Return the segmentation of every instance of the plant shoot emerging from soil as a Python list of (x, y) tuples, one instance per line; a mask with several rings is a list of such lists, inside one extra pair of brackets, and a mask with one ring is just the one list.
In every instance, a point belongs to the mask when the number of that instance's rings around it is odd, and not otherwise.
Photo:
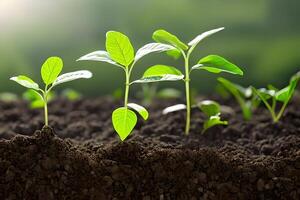
[[(187, 45), (180, 40), (174, 35), (164, 30), (158, 30), (153, 33), (153, 39), (157, 42), (163, 44), (167, 44), (173, 46), (175, 49), (167, 51), (167, 54), (171, 56), (176, 58), (182, 55), (184, 59), (184, 74), (180, 71), (173, 67), (164, 65), (156, 65), (149, 68), (144, 74), (142, 78), (137, 81), (142, 82), (171, 81), (183, 80), (185, 82), (186, 100), (186, 123), (185, 132), (188, 136), (190, 128), (191, 108), (190, 80), (190, 75), (193, 70), (205, 70), (214, 73), (226, 72), (232, 74), (243, 75), (243, 71), (238, 67), (232, 63), (221, 57), (216, 55), (210, 55), (200, 59), (196, 65), (190, 67), (190, 58), (191, 54), (195, 48), (201, 41), (207, 37), (216, 33), (224, 29), (225, 28), (219, 28), (209, 31), (205, 32), (199, 35), (191, 41)], [(183, 108), (182, 104), (178, 106), (172, 106), (172, 108), (167, 110), (177, 111), (177, 107), (179, 110)]]
[(172, 46), (167, 44), (153, 43), (146, 44), (135, 53), (132, 45), (128, 37), (120, 32), (113, 31), (109, 31), (106, 35), (106, 51), (96, 51), (86, 55), (77, 60), (97, 61), (106, 62), (116, 66), (120, 68), (124, 71), (125, 75), (125, 87), (124, 102), (124, 106), (117, 109), (113, 112), (112, 116), (112, 120), (114, 128), (118, 134), (121, 140), (123, 141), (127, 138), (134, 128), (137, 122), (137, 116), (134, 111), (140, 114), (143, 119), (146, 120), (148, 119), (148, 111), (143, 107), (137, 104), (128, 102), (129, 93), (130, 85), (135, 82), (130, 82), (131, 78), (132, 71), (137, 61), (146, 55), (155, 52), (160, 52), (167, 51), (176, 49)]
[[(265, 88), (257, 89), (253, 87), (252, 88), (253, 91), (257, 96), (265, 105), (269, 111), (272, 117), (273, 121), (273, 122), (277, 123), (279, 121), (283, 114), (291, 98), (292, 98), (300, 78), (300, 70), (299, 72), (292, 76), (290, 80), (289, 85), (280, 90), (272, 86), (268, 86), (268, 89)], [(281, 103), (281, 109), (280, 107), (278, 114), (276, 111), (277, 106), (280, 101)]]
[(63, 62), (61, 58), (57, 57), (49, 57), (42, 66), (41, 71), (41, 76), (45, 86), (44, 90), (40, 88), (39, 85), (30, 78), (26, 76), (22, 75), (10, 78), (10, 80), (14, 81), (23, 86), (27, 88), (32, 90), (42, 101), (42, 103), (36, 99), (36, 96), (34, 101), (37, 101), (39, 105), (34, 105), (34, 107), (40, 107), (41, 103), (44, 108), (45, 121), (45, 125), (48, 126), (48, 108), (47, 104), (51, 95), (51, 90), (56, 86), (60, 84), (78, 79), (83, 79), (81, 78), (87, 79), (92, 77), (92, 73), (85, 70), (77, 71), (60, 75), (63, 68)]

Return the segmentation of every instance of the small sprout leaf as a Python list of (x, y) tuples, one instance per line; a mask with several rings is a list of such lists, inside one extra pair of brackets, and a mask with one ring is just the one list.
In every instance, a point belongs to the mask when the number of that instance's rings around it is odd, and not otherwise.
[(124, 141), (129, 135), (135, 126), (137, 122), (137, 117), (135, 113), (127, 108), (123, 107), (122, 107), (115, 110), (112, 115), (112, 120), (114, 128), (118, 134), (121, 140)]
[(180, 50), (187, 50), (188, 48), (188, 46), (181, 41), (174, 35), (164, 30), (159, 29), (161, 30), (156, 30), (153, 34), (153, 36), (152, 36), (155, 41), (160, 43), (169, 44), (175, 47)]
[(211, 116), (208, 120), (204, 122), (204, 124), (202, 132), (203, 133), (208, 129), (214, 126), (219, 125), (228, 125), (228, 122), (227, 121), (223, 121), (219, 118), (221, 117), (217, 115), (218, 116)]
[(201, 41), (207, 37), (209, 37), (209, 36), (214, 34), (220, 31), (224, 30), (224, 27), (219, 28), (215, 29), (214, 29), (203, 33), (199, 35), (187, 44), (190, 45), (188, 46), (194, 47)]
[(133, 62), (134, 58), (134, 50), (132, 45), (128, 37), (125, 35), (119, 32), (113, 31), (109, 31), (106, 35), (106, 49), (112, 59), (116, 62), (126, 67), (126, 68)]
[(176, 49), (171, 50), (167, 51), (167, 55), (175, 59), (179, 59), (177, 58), (181, 57), (182, 54), (181, 54), (180, 50)]
[(139, 113), (144, 120), (147, 120), (149, 116), (149, 113), (148, 112), (144, 107), (134, 103), (128, 103), (127, 105), (134, 110)]
[(220, 106), (217, 102), (209, 100), (205, 100), (200, 102), (199, 101), (198, 106), (201, 110), (203, 112), (209, 117), (219, 115), (220, 113)]
[(62, 96), (67, 98), (68, 100), (72, 101), (80, 99), (82, 95), (77, 91), (72, 89), (65, 89), (64, 91), (63, 89)]
[(175, 105), (165, 108), (162, 113), (165, 115), (169, 113), (175, 112), (180, 110), (184, 110), (186, 109), (186, 105), (184, 104), (179, 104)]
[(180, 71), (173, 67), (164, 65), (155, 65), (146, 70), (141, 79), (134, 81), (134, 83), (147, 83), (151, 82), (168, 81), (174, 81), (181, 80), (185, 77), (184, 76)]
[(289, 96), (290, 86), (288, 86), (276, 92), (275, 96), (276, 100), (283, 102), (287, 100)]
[(53, 86), (55, 86), (63, 83), (68, 82), (79, 79), (88, 79), (92, 77), (92, 73), (90, 71), (84, 70), (79, 70), (81, 71), (77, 71), (63, 74), (58, 77), (57, 78), (53, 84)]
[(243, 75), (243, 71), (238, 67), (232, 63), (221, 57), (216, 55), (210, 55), (200, 59), (200, 60), (197, 65), (193, 66), (192, 69), (192, 70), (197, 69), (201, 69), (206, 70), (210, 72), (215, 73), (225, 72), (238, 75)]
[(63, 67), (63, 62), (61, 58), (57, 57), (49, 57), (42, 66), (41, 71), (42, 78), (44, 82), (47, 86), (51, 84), (56, 80), (58, 76), (61, 72)]
[(96, 51), (91, 53), (90, 53), (79, 58), (77, 61), (95, 61), (106, 62), (112, 64), (116, 66), (121, 67), (123, 68), (124, 67), (120, 65), (116, 62), (111, 59), (108, 53), (109, 52), (103, 51)]
[(173, 50), (176, 49), (172, 46), (167, 44), (157, 43), (149, 43), (140, 48), (137, 52), (135, 57), (135, 61), (139, 60), (139, 59), (148, 54), (156, 52), (161, 52)]
[(23, 86), (30, 89), (39, 90), (39, 85), (33, 81), (33, 80), (26, 76), (25, 76), (22, 75), (18, 76), (10, 78), (10, 80), (14, 81)]

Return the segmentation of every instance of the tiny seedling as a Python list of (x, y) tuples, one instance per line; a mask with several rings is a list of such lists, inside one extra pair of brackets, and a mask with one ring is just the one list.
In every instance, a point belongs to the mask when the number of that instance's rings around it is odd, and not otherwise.
[(198, 103), (198, 106), (200, 109), (208, 118), (204, 123), (202, 133), (203, 133), (208, 129), (214, 126), (219, 125), (226, 125), (229, 123), (226, 121), (222, 121), (220, 117), (221, 113), (221, 109), (219, 104), (217, 102), (209, 100), (205, 100)]
[(86, 55), (78, 59), (78, 61), (97, 61), (106, 62), (111, 64), (120, 68), (124, 71), (125, 75), (125, 87), (124, 102), (124, 106), (117, 109), (113, 111), (112, 117), (112, 121), (114, 128), (118, 134), (121, 140), (123, 141), (127, 138), (134, 128), (137, 122), (137, 116), (134, 111), (140, 114), (143, 119), (146, 120), (148, 119), (148, 111), (143, 107), (137, 104), (133, 103), (128, 103), (128, 100), (130, 85), (135, 82), (130, 82), (132, 71), (134, 68), (136, 63), (144, 56), (154, 52), (160, 52), (173, 50), (175, 49), (172, 45), (157, 43), (150, 43), (145, 45), (141, 48), (135, 53), (132, 44), (127, 36), (119, 32), (113, 31), (109, 31), (106, 35), (106, 51), (96, 51)]
[[(290, 80), (289, 85), (280, 90), (272, 86), (269, 86), (267, 90), (266, 88), (257, 89), (253, 87), (252, 88), (253, 91), (257, 96), (262, 101), (269, 111), (273, 120), (273, 122), (277, 123), (279, 121), (283, 114), (289, 102), (293, 96), (299, 80), (300, 78), (300, 72), (299, 72), (292, 76)], [(276, 111), (276, 107), (277, 109), (278, 102), (281, 102), (281, 107), (277, 113)]]
[(252, 114), (255, 109), (256, 109), (260, 102), (260, 100), (254, 95), (253, 94), (251, 87), (245, 88), (228, 80), (224, 78), (221, 77), (217, 79), (227, 92), (228, 90), (234, 97), (239, 104), (241, 108), (243, 115), (243, 116), (245, 120), (249, 120), (252, 118)]
[(61, 72), (63, 67), (63, 62), (61, 58), (57, 57), (51, 57), (46, 60), (42, 66), (41, 71), (41, 75), (42, 79), (45, 84), (45, 88), (44, 90), (39, 87), (39, 85), (30, 78), (26, 76), (22, 75), (10, 78), (10, 80), (14, 81), (23, 86), (29, 89), (32, 89), (43, 101), (44, 112), (45, 118), (45, 125), (48, 126), (48, 106), (47, 106), (49, 99), (49, 95), (51, 94), (51, 90), (56, 86), (66, 82), (72, 81), (78, 79), (83, 79), (81, 78), (87, 79), (92, 77), (92, 73), (88, 71), (84, 70), (72, 72), (60, 75)]
[[(238, 75), (243, 75), (243, 71), (238, 67), (220, 56), (214, 55), (210, 55), (200, 59), (196, 65), (190, 67), (190, 56), (195, 48), (203, 39), (224, 29), (225, 28), (219, 28), (200, 34), (187, 45), (180, 40), (174, 35), (164, 30), (158, 30), (153, 33), (153, 39), (157, 42), (163, 44), (167, 44), (173, 46), (175, 49), (167, 51), (168, 55), (175, 57), (182, 55), (184, 59), (185, 72), (183, 76), (182, 72), (171, 66), (161, 65), (156, 65), (151, 67), (146, 71), (141, 79), (136, 82), (146, 82), (169, 81), (173, 81), (182, 80), (185, 82), (186, 102), (186, 122), (185, 133), (189, 134), (190, 127), (191, 109), (190, 80), (190, 75), (193, 70), (205, 70), (209, 72), (216, 73), (225, 72)], [(176, 111), (176, 108), (181, 109), (184, 107), (182, 105), (176, 106), (176, 105), (171, 107), (171, 109), (166, 109), (169, 110)]]

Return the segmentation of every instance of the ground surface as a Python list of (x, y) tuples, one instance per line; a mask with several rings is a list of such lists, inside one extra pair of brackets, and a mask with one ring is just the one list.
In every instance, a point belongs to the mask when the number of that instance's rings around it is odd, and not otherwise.
[(253, 120), (246, 122), (242, 119), (239, 109), (232, 100), (223, 104), (232, 105), (231, 109), (227, 108), (223, 117), (231, 122), (228, 127), (216, 127), (211, 129), (202, 136), (201, 131), (203, 117), (197, 109), (193, 110), (191, 132), (188, 137), (183, 135), (185, 112), (179, 112), (165, 116), (161, 115), (161, 108), (175, 104), (171, 101), (167, 102), (159, 100), (157, 104), (150, 107), (150, 118), (146, 123), (141, 119), (131, 137), (125, 142), (120, 142), (112, 128), (110, 116), (113, 109), (122, 103), (114, 102), (108, 98), (78, 100), (72, 103), (61, 99), (50, 103), (50, 125), (55, 129), (46, 128), (39, 132), (43, 125), (43, 115), (42, 110), (29, 110), (26, 102), (5, 103), (0, 101), (0, 199), (73, 199), (142, 199), (146, 200), (155, 199), (274, 199), (300, 199), (300, 102), (297, 98), (293, 100), (281, 122), (277, 124), (272, 123), (267, 112), (262, 109), (255, 113)]

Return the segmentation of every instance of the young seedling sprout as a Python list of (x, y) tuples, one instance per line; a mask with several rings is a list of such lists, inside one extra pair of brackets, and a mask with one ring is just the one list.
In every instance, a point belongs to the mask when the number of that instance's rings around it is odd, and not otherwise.
[(44, 90), (43, 88), (42, 90), (36, 82), (35, 82), (30, 78), (26, 76), (22, 75), (10, 78), (10, 80), (14, 81), (23, 86), (30, 89), (36, 93), (40, 98), (43, 102), (45, 122), (45, 125), (48, 126), (48, 108), (47, 104), (49, 99), (49, 95), (51, 94), (51, 90), (56, 86), (66, 82), (72, 81), (78, 79), (83, 79), (81, 78), (87, 79), (92, 77), (92, 73), (86, 70), (77, 71), (64, 74), (60, 75), (61, 72), (63, 68), (63, 62), (61, 58), (57, 57), (51, 57), (46, 60), (42, 66), (41, 71), (41, 75), (42, 79), (45, 84)]
[(243, 115), (244, 119), (246, 120), (250, 120), (252, 117), (252, 111), (256, 109), (260, 102), (256, 95), (253, 95), (253, 91), (252, 91), (251, 87), (245, 88), (230, 81), (224, 78), (220, 77), (218, 80), (225, 90), (230, 92), (234, 97), (239, 104), (241, 108)]
[[(268, 89), (264, 88), (258, 89), (252, 87), (253, 92), (258, 96), (265, 105), (269, 111), (273, 120), (273, 122), (277, 123), (279, 121), (283, 114), (289, 102), (293, 96), (299, 80), (300, 78), (300, 70), (299, 72), (292, 76), (290, 80), (289, 85), (280, 90), (279, 90), (272, 86), (269, 86)], [(279, 112), (276, 112), (276, 107), (277, 109), (278, 102), (281, 102), (282, 104), (280, 109)]]
[(174, 35), (164, 30), (158, 30), (153, 33), (153, 39), (157, 42), (163, 44), (167, 44), (172, 46), (176, 49), (166, 52), (171, 56), (178, 57), (178, 55), (182, 55), (184, 59), (184, 74), (180, 71), (173, 67), (164, 65), (156, 65), (149, 68), (144, 74), (142, 78), (137, 81), (142, 82), (171, 81), (183, 80), (185, 82), (186, 100), (186, 105), (176, 105), (166, 109), (164, 113), (167, 113), (167, 111), (175, 111), (181, 109), (186, 109), (186, 123), (185, 132), (188, 136), (190, 128), (191, 109), (190, 80), (191, 82), (190, 75), (193, 70), (205, 70), (214, 73), (226, 72), (232, 74), (243, 75), (243, 71), (238, 67), (225, 59), (219, 56), (215, 55), (210, 55), (200, 59), (196, 65), (190, 67), (190, 58), (191, 54), (195, 48), (203, 39), (224, 29), (225, 28), (220, 28), (205, 32), (199, 35), (186, 45), (186, 44), (181, 41)]
[(155, 52), (160, 52), (167, 51), (176, 49), (172, 46), (167, 44), (153, 43), (147, 44), (138, 50), (135, 55), (134, 49), (128, 37), (120, 32), (113, 31), (109, 31), (106, 35), (106, 51), (96, 51), (86, 55), (78, 59), (79, 61), (83, 60), (90, 61), (97, 61), (106, 62), (116, 66), (120, 68), (124, 71), (125, 75), (125, 87), (124, 102), (124, 106), (117, 109), (113, 111), (112, 117), (112, 121), (114, 128), (118, 134), (121, 140), (123, 141), (127, 138), (134, 128), (137, 122), (137, 116), (134, 111), (140, 114), (143, 119), (146, 120), (148, 119), (148, 111), (143, 107), (135, 103), (129, 103), (128, 101), (130, 85), (135, 82), (130, 82), (131, 78), (132, 71), (139, 60), (146, 55)]

